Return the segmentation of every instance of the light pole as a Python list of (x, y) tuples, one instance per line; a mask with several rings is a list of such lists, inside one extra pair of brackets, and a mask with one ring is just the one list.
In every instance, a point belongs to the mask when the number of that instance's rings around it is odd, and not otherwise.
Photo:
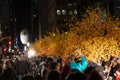
[(1, 24), (0, 25), (0, 56), (2, 53), (2, 39), (1, 41), (2, 35)]

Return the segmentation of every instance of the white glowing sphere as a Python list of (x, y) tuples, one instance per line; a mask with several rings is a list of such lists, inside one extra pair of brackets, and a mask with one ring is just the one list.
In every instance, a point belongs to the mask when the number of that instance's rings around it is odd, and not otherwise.
[(28, 31), (25, 29), (23, 29), (20, 33), (20, 39), (23, 44), (27, 44), (29, 39)]

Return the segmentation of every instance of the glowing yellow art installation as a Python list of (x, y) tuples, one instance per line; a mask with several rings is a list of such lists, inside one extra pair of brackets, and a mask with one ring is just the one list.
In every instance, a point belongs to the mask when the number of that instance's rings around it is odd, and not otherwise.
[[(61, 57), (63, 58), (72, 53), (76, 54), (73, 52), (77, 49), (80, 49), (83, 55), (85, 55), (87, 59), (93, 61), (97, 61), (97, 59), (101, 58), (104, 60), (108, 60), (110, 56), (114, 56), (116, 57), (120, 56), (120, 20), (118, 19), (113, 19), (108, 15), (105, 16), (107, 17), (102, 17), (101, 14), (102, 14), (102, 10), (92, 9), (89, 10), (87, 10), (82, 21), (76, 20), (78, 19), (74, 20), (75, 19), (71, 18), (71, 21), (75, 21), (75, 24), (71, 24), (71, 22), (69, 26), (72, 26), (69, 31), (61, 33), (58, 31), (55, 33), (51, 33), (43, 38), (39, 40), (34, 43), (33, 47), (37, 52), (38, 55), (42, 54), (51, 55), (63, 56)], [(68, 22), (67, 24), (69, 24)]]

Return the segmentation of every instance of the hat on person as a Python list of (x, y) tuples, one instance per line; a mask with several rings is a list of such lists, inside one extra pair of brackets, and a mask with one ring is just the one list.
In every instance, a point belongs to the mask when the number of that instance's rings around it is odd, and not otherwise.
[(115, 58), (115, 62), (116, 61), (120, 60), (120, 58), (116, 57), (118, 58)]
[(44, 62), (43, 60), (40, 64), (40, 66), (46, 64), (45, 60)]

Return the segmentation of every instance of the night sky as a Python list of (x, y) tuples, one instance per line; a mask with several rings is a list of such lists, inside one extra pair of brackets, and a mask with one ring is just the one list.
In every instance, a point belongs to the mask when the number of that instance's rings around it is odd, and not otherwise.
[(26, 28), (30, 31), (31, 29), (31, 22), (32, 24), (31, 19), (31, 13), (32, 15), (31, 10), (31, 0), (16, 0), (15, 4), (15, 8), (16, 22), (16, 32), (20, 32), (20, 30), (23, 30), (21, 29)]

